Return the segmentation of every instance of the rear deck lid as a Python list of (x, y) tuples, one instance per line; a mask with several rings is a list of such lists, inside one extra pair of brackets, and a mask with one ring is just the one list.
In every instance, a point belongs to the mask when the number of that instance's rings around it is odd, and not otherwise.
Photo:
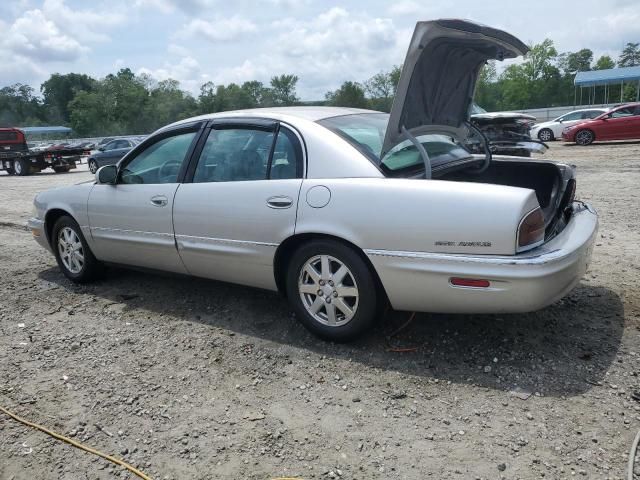
[(468, 119), (476, 82), (480, 70), (486, 61), (514, 58), (527, 53), (528, 47), (515, 37), (503, 31), (464, 20), (445, 19), (417, 23), (405, 60), (393, 104), (382, 150), (381, 158), (397, 144), (407, 139), (404, 128), (414, 137), (430, 133), (445, 133), (460, 139), (467, 135), (465, 123)]

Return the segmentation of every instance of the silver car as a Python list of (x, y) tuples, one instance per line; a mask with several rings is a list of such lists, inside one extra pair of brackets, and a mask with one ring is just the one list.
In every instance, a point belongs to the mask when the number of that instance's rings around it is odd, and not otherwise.
[(539, 309), (561, 298), (577, 284), (587, 268), (597, 228), (597, 216), (590, 206), (574, 200), (575, 184), (574, 169), (568, 165), (520, 158), (470, 154), (464, 143), (470, 134), (479, 135), (467, 117), (479, 68), (486, 60), (512, 58), (525, 53), (528, 48), (513, 36), (495, 29), (456, 20), (418, 22), (407, 56), (391, 114), (346, 108), (312, 107), (275, 108), (219, 113), (178, 122), (156, 131), (115, 165), (100, 168), (94, 182), (43, 192), (35, 198), (36, 215), (28, 222), (37, 241), (54, 254), (63, 273), (74, 282), (87, 282), (98, 276), (104, 264), (131, 265), (215, 279), (284, 292), (301, 322), (320, 337), (336, 341), (350, 340), (371, 326), (376, 313), (387, 300), (397, 310), (463, 313), (522, 312)]

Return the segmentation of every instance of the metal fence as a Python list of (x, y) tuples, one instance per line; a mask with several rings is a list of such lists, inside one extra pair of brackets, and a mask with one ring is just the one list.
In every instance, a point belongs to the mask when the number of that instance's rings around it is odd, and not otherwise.
[(598, 108), (612, 108), (620, 103), (612, 103), (610, 104), (601, 104), (555, 107), (521, 110), (514, 110), (514, 112), (528, 114), (536, 117), (537, 122), (542, 122), (552, 120), (560, 116), (575, 110), (581, 109)]

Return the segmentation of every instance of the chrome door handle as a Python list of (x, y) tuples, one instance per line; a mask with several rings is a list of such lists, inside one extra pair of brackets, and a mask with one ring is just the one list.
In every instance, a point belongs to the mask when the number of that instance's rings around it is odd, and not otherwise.
[(270, 208), (279, 209), (285, 209), (291, 207), (293, 203), (293, 199), (287, 196), (274, 196), (267, 199), (267, 204)]
[(155, 206), (162, 207), (166, 206), (168, 203), (167, 197), (166, 197), (162, 195), (158, 195), (153, 197), (150, 199), (151, 204)]

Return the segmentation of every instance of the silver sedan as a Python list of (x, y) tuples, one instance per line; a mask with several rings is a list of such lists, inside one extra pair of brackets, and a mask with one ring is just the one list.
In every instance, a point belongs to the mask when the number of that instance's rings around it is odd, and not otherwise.
[[(301, 322), (320, 337), (340, 342), (352, 339), (370, 327), (377, 312), (385, 302), (400, 310), (463, 313), (521, 312), (539, 309), (561, 298), (577, 284), (586, 270), (597, 228), (597, 216), (590, 206), (573, 200), (576, 186), (574, 169), (566, 165), (520, 158), (470, 154), (464, 143), (470, 135), (480, 135), (467, 120), (478, 66), (488, 59), (511, 58), (526, 52), (525, 45), (507, 33), (463, 21), (419, 22), (408, 53), (391, 114), (344, 108), (318, 107), (271, 108), (212, 114), (181, 121), (156, 131), (115, 165), (99, 168), (95, 182), (44, 192), (35, 197), (36, 215), (28, 222), (37, 241), (54, 254), (63, 273), (74, 282), (87, 282), (99, 276), (105, 264), (130, 265), (226, 281), (284, 292)], [(437, 76), (429, 66), (447, 64), (453, 57), (456, 61)]]

